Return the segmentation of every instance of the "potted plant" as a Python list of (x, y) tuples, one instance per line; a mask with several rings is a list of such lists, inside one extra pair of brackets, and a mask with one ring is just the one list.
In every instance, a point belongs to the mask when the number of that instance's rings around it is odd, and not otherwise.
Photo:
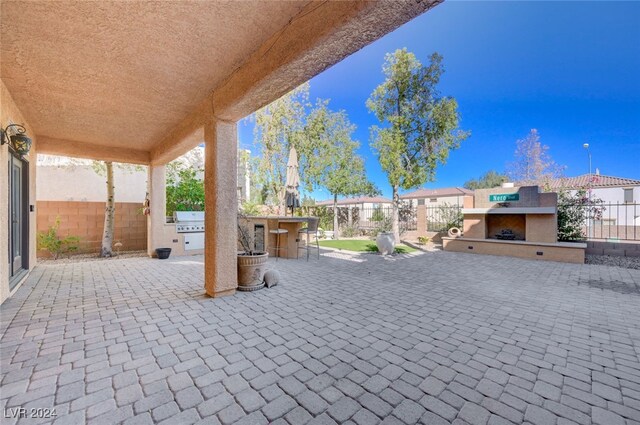
[(266, 271), (268, 253), (261, 251), (255, 251), (253, 243), (248, 227), (248, 221), (244, 215), (238, 213), (238, 241), (242, 248), (238, 253), (237, 257), (238, 279), (238, 290), (243, 291), (252, 291), (260, 289), (264, 287), (264, 275)]

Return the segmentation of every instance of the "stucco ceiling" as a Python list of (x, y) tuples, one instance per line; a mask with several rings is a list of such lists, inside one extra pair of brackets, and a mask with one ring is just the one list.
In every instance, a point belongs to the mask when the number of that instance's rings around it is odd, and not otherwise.
[(244, 60), (304, 8), (309, 1), (242, 1), (92, 2), (10, 1), (2, 0), (1, 5), (1, 77), (36, 134), (57, 139), (72, 140), (106, 146), (132, 148), (149, 151), (158, 140), (185, 117), (242, 64)]

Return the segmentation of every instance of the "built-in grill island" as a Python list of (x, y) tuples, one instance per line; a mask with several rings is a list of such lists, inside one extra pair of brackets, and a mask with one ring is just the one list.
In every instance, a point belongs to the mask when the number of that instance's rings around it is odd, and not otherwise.
[(475, 191), (473, 208), (463, 208), (463, 235), (459, 238), (443, 238), (443, 248), (448, 251), (469, 252), (494, 255), (501, 255), (535, 259), (571, 262), (584, 262), (584, 250), (587, 244), (577, 243), (562, 243), (557, 241), (557, 193), (549, 192), (542, 192), (538, 186), (528, 186), (516, 187), (507, 183), (503, 187), (490, 189), (480, 189)]
[(174, 221), (177, 234), (183, 234), (184, 242), (184, 250), (187, 251), (204, 249), (204, 211), (178, 211), (174, 213)]

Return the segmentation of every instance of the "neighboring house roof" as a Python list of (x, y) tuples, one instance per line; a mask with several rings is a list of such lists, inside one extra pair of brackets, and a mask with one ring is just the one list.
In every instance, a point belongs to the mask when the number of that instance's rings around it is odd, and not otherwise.
[(454, 196), (473, 195), (474, 192), (465, 188), (459, 187), (449, 187), (451, 188), (427, 189), (423, 188), (415, 191), (404, 194), (399, 197), (402, 199), (430, 198)]
[[(608, 176), (597, 174), (591, 174), (591, 188), (619, 187), (640, 186), (640, 180), (631, 179), (619, 177)], [(548, 182), (548, 186), (553, 189), (559, 189), (563, 188), (568, 189), (574, 188), (589, 187), (589, 173), (574, 177), (568, 177), (552, 179)]]
[[(387, 198), (381, 197), (357, 197), (355, 198), (349, 198), (341, 199), (337, 201), (337, 205), (348, 205), (366, 203), (392, 203), (392, 200)], [(333, 200), (325, 200), (323, 201), (316, 202), (316, 205), (333, 205)]]

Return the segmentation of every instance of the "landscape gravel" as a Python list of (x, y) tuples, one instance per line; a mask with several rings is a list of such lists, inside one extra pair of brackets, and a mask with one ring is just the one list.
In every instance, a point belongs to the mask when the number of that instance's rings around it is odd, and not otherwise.
[(586, 255), (585, 264), (596, 264), (614, 266), (632, 269), (640, 270), (640, 257), (625, 257), (619, 256), (597, 255)]

